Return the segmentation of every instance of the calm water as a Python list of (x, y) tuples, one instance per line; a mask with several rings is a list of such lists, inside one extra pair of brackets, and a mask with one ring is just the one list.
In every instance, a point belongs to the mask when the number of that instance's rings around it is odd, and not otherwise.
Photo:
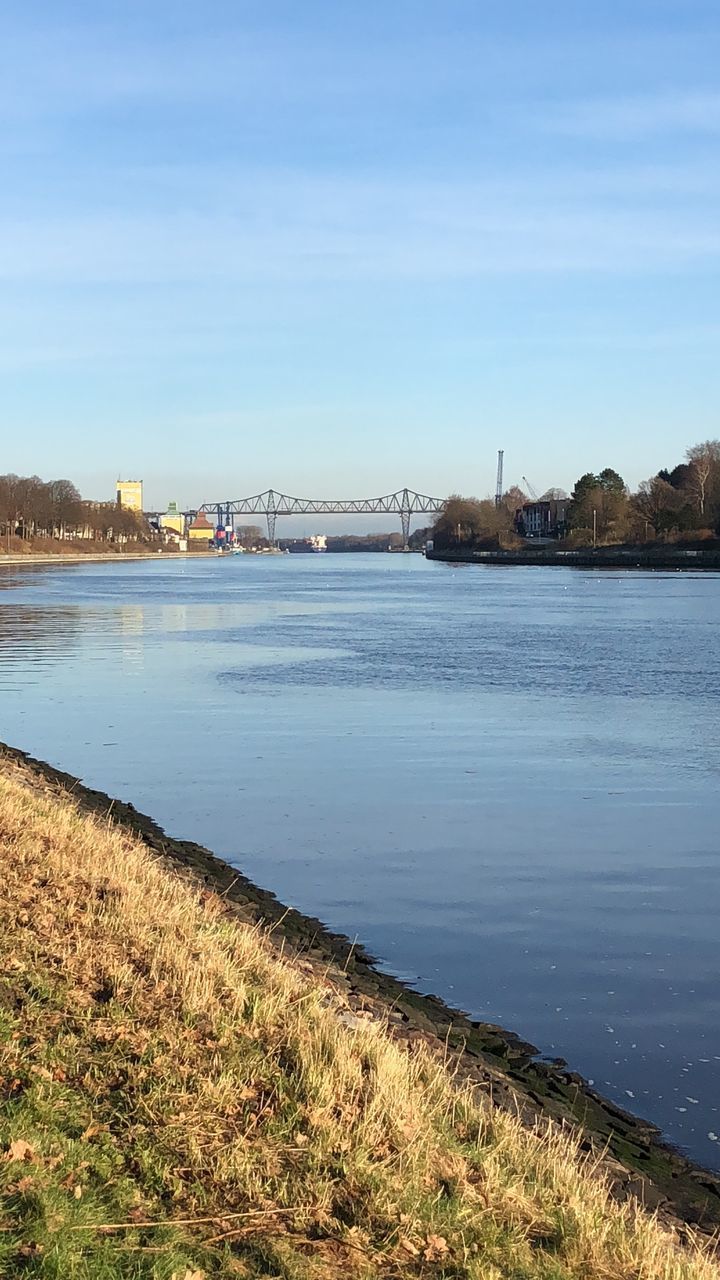
[(203, 841), (287, 901), (364, 941), (393, 971), (479, 1016), (514, 1028), (551, 1056), (562, 1055), (611, 1098), (659, 1123), (670, 1138), (711, 1167), (720, 1168), (720, 1001), (717, 916), (720, 905), (720, 576), (446, 567), (412, 556), (330, 555), (148, 562), (0, 572), (0, 736), (150, 813), (175, 834)]

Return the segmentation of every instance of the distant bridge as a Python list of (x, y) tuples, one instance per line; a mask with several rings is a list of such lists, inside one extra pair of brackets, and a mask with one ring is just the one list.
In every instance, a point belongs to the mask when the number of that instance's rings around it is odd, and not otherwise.
[(415, 514), (438, 514), (444, 505), (444, 499), (426, 496), (405, 488), (392, 494), (374, 498), (325, 500), (293, 497), (270, 489), (260, 494), (232, 501), (204, 503), (199, 510), (216, 515), (218, 525), (232, 524), (232, 516), (264, 515), (267, 521), (268, 537), (271, 543), (275, 542), (276, 517), (286, 515), (391, 514), (400, 515), (404, 545), (408, 544), (411, 516)]

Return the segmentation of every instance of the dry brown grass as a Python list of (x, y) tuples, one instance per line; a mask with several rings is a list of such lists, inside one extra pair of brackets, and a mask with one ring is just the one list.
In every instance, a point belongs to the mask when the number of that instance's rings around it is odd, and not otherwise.
[(375, 1022), (348, 1027), (338, 1017), (341, 999), (329, 983), (309, 980), (262, 932), (232, 919), (222, 900), (167, 866), (135, 837), (80, 813), (73, 803), (28, 790), (19, 776), (0, 776), (0, 840), (5, 889), (0, 914), (0, 949), (5, 977), (0, 1012), (0, 1095), (4, 1148), (17, 1157), (1, 1164), (0, 1274), (86, 1277), (218, 1275), (271, 1275), (295, 1277), (406, 1275), (563, 1280), (717, 1280), (720, 1270), (701, 1246), (683, 1246), (637, 1207), (617, 1205), (573, 1138), (549, 1127), (538, 1133), (459, 1088), (424, 1048), (407, 1052)]

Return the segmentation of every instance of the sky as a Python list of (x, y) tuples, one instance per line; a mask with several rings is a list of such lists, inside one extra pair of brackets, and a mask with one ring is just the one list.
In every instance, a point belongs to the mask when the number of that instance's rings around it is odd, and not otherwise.
[(716, 0), (231, 0), (5, 1), (0, 18), (0, 470), (74, 479), (86, 497), (112, 498), (118, 475), (143, 479), (149, 509), (236, 498), (268, 489), (317, 498), (376, 496), (406, 486), (436, 497), (455, 491), (483, 496), (494, 490), (497, 449), (505, 449), (505, 482), (571, 489), (579, 474), (612, 465), (633, 486), (720, 429), (720, 10)]

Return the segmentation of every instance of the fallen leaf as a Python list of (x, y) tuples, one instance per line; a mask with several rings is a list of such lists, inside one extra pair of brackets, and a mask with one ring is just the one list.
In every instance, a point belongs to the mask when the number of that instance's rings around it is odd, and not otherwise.
[(27, 1175), (18, 1180), (15, 1186), (16, 1191), (22, 1194), (31, 1188), (34, 1184), (34, 1177)]
[(348, 1229), (344, 1237), (346, 1241), (359, 1247), (366, 1247), (369, 1243), (369, 1238), (366, 1232), (356, 1225)]
[(90, 1167), (89, 1161), (82, 1161), (76, 1166), (72, 1168), (60, 1182), (60, 1186), (66, 1189), (75, 1189), (75, 1185), (79, 1174)]
[(420, 1252), (419, 1248), (407, 1237), (400, 1237), (397, 1244), (408, 1254), (413, 1257), (418, 1257)]
[(43, 1252), (43, 1246), (35, 1241), (20, 1245), (18, 1251), (19, 1255), (24, 1258), (32, 1258), (40, 1256)]
[(31, 1146), (23, 1139), (18, 1139), (11, 1143), (6, 1153), (5, 1158), (8, 1162), (19, 1161), (33, 1162), (35, 1158), (34, 1152)]
[(102, 1132), (106, 1132), (109, 1126), (96, 1123), (91, 1123), (81, 1135), (82, 1140), (88, 1140), (96, 1136)]
[(77, 1201), (82, 1197), (83, 1189), (81, 1185), (77, 1184), (74, 1188), (74, 1197)]
[(34, 1074), (45, 1080), (49, 1081), (53, 1081), (53, 1073), (44, 1067), (39, 1065), (35, 1065), (30, 1068), (32, 1074)]
[(432, 1262), (441, 1260), (446, 1256), (449, 1251), (449, 1247), (445, 1238), (432, 1234), (427, 1237), (426, 1243), (426, 1247), (422, 1254), (424, 1260)]

